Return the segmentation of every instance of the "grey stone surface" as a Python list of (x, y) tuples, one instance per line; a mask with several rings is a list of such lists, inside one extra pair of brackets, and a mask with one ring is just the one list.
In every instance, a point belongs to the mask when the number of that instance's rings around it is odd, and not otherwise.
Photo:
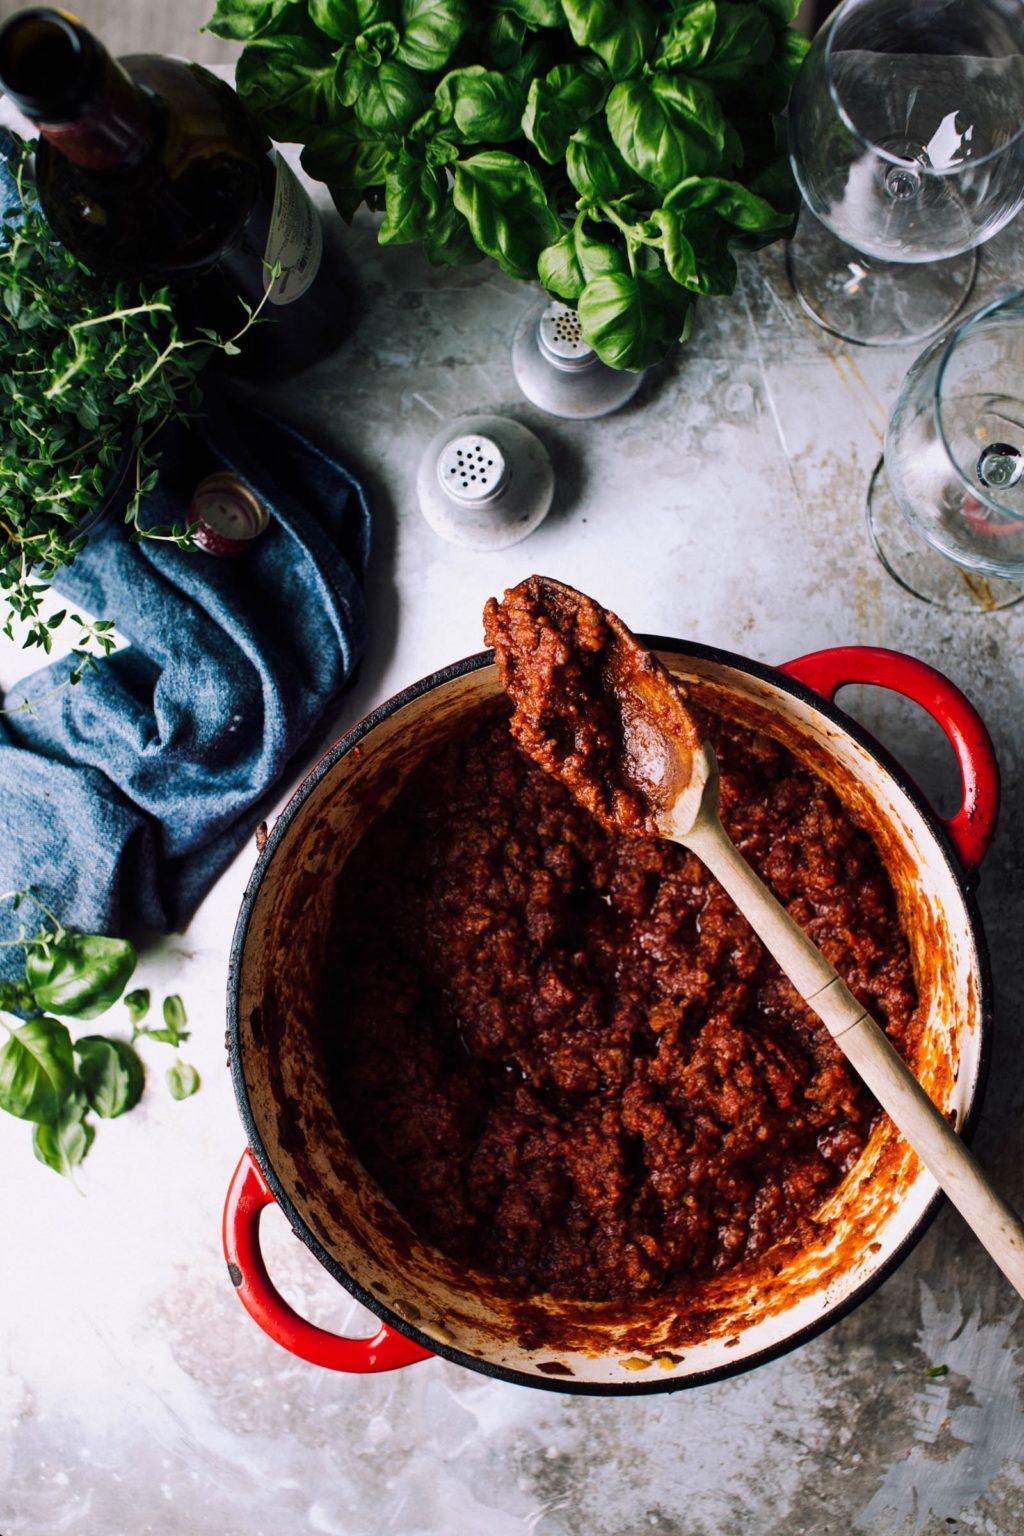
[[(32, 1161), (26, 1128), (3, 1117), (4, 1215), (0, 1262), (0, 1528), (4, 1536), (381, 1536), (957, 1536), (1015, 1536), (1024, 1526), (1021, 1304), (948, 1207), (894, 1277), (845, 1321), (803, 1349), (743, 1377), (665, 1398), (608, 1401), (567, 1398), (492, 1382), (436, 1359), (380, 1378), (337, 1377), (289, 1357), (250, 1322), (230, 1289), (219, 1248), (219, 1211), (243, 1138), (223, 1062), (223, 993), (229, 933), (254, 853), (246, 850), (184, 934), (146, 955), (142, 981), (186, 996), (203, 1089), (183, 1105), (169, 1101), (154, 1046), (150, 1092), (136, 1113), (103, 1129), (82, 1175), (85, 1198)], [(592, 591), (639, 629), (694, 638), (773, 663), (825, 645), (859, 642), (900, 647), (940, 667), (976, 700), (994, 735), (1004, 774), (1004, 814), (980, 887), (999, 994), (992, 1078), (975, 1147), (1004, 1194), (1024, 1205), (1021, 926), (1023, 609), (955, 621), (917, 602), (888, 581), (867, 545), (862, 502), (908, 353), (854, 351), (812, 330), (788, 295), (777, 250), (746, 261), (735, 299), (704, 303), (692, 341), (652, 374), (624, 412), (597, 422), (556, 422), (525, 403), (515, 389), (508, 346), (522, 310), (536, 297), (486, 264), (450, 274), (433, 271), (413, 248), (378, 249), (369, 217), (342, 236), (360, 288), (360, 325), (335, 358), (273, 394), (276, 409), (318, 434), (369, 480), (375, 499), (371, 652), (329, 735), (335, 736), (391, 692), (479, 646), (482, 600), (537, 569)], [(443, 420), (469, 410), (508, 413), (545, 441), (556, 469), (556, 506), (527, 542), (497, 554), (460, 550), (435, 538), (416, 510), (415, 473), (422, 447)], [(948, 750), (921, 711), (867, 689), (842, 701), (884, 739), (947, 811), (956, 803)], [(293, 1304), (326, 1327), (360, 1329), (358, 1311), (272, 1211), (264, 1224), (268, 1267)], [(1021, 275), (1017, 229), (983, 251), (980, 298)], [(0, 655), (4, 682), (21, 666), (8, 647)]]

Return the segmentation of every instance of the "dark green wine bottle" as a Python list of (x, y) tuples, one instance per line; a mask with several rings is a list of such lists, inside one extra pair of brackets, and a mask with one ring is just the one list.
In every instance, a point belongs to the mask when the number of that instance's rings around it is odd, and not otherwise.
[(252, 120), (231, 88), (200, 65), (158, 55), (134, 55), (115, 61), (91, 33), (67, 12), (36, 6), (16, 14), (0, 29), (0, 86), (39, 130), (35, 177), (41, 206), (57, 238), (98, 273), (177, 286), (186, 318), (227, 338), (243, 326), (246, 312), (264, 301), (261, 322), (245, 336), (245, 356), (267, 371), (293, 371), (334, 348), (345, 329), (348, 306), (339, 271), (323, 260), (323, 231), (319, 215), (296, 177)]

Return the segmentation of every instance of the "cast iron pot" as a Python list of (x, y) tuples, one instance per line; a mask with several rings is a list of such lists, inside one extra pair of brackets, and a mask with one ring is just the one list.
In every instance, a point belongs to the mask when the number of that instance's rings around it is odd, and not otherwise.
[[(241, 1302), (268, 1335), (305, 1360), (343, 1371), (387, 1371), (433, 1354), (517, 1384), (604, 1395), (672, 1391), (746, 1370), (802, 1343), (842, 1317), (898, 1265), (921, 1234), (940, 1199), (933, 1179), (883, 1116), (859, 1161), (815, 1218), (819, 1236), (811, 1246), (755, 1273), (743, 1266), (683, 1291), (610, 1304), (512, 1295), (501, 1282), (448, 1260), (417, 1237), (356, 1160), (330, 1107), (319, 1037), (318, 1000), (326, 960), (333, 881), (368, 825), (385, 809), (416, 765), (501, 691), (490, 653), (483, 652), (417, 683), (383, 705), (337, 743), (307, 777), (273, 828), (245, 894), (233, 944), (229, 989), (229, 1049), (235, 1089), (248, 1143), (229, 1190), (224, 1219), (225, 1255)], [(874, 837), (893, 882), (911, 948), (925, 1022), (911, 1064), (930, 1094), (964, 1132), (978, 1109), (986, 1064), (991, 1004), (986, 951), (971, 886), (995, 828), (999, 777), (988, 732), (967, 699), (942, 674), (902, 654), (870, 648), (824, 650), (773, 670), (728, 653), (679, 641), (647, 639), (701, 701), (773, 734), (824, 777)], [(859, 681), (894, 689), (928, 709), (953, 745), (962, 778), (962, 804), (950, 819), (940, 818), (878, 745), (832, 703), (841, 686)], [(299, 1317), (274, 1288), (260, 1254), (258, 1231), (261, 1210), (276, 1199), (295, 1231), (336, 1279), (383, 1320), (369, 1339), (341, 1339)]]

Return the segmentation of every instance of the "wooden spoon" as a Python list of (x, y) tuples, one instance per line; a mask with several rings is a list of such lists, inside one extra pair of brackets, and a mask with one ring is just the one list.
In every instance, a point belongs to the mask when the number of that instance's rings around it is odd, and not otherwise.
[(485, 608), (485, 631), (515, 709), (510, 727), (524, 749), (612, 831), (670, 838), (694, 852), (722, 885), (792, 984), (829, 1030), (836, 1043), (1018, 1292), (1024, 1296), (1024, 1225), (992, 1188), (973, 1157), (878, 1025), (855, 998), (835, 969), (769, 890), (732, 843), (720, 820), (718, 763), (710, 743), (701, 740), (681, 686), (616, 617), (566, 585), (536, 575)]

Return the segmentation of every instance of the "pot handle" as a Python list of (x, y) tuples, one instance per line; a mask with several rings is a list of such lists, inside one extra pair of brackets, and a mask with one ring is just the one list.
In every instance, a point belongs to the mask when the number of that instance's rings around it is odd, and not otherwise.
[(230, 1278), (244, 1307), (264, 1331), (282, 1347), (312, 1364), (348, 1373), (371, 1373), (396, 1369), (429, 1357), (431, 1353), (382, 1323), (376, 1335), (365, 1338), (348, 1339), (324, 1330), (302, 1318), (282, 1297), (271, 1282), (259, 1245), (258, 1230), (261, 1213), (275, 1199), (248, 1147), (242, 1155), (229, 1186), (223, 1217), (223, 1245)]
[(942, 818), (950, 840), (968, 876), (973, 879), (994, 837), (999, 805), (999, 771), (991, 738), (980, 716), (962, 692), (940, 672), (925, 663), (903, 653), (882, 648), (853, 646), (832, 648), (808, 654), (784, 665), (779, 669), (832, 701), (841, 687), (856, 683), (875, 685), (897, 691), (923, 707), (937, 721), (954, 750), (961, 776), (962, 794), (960, 809), (951, 818)]

